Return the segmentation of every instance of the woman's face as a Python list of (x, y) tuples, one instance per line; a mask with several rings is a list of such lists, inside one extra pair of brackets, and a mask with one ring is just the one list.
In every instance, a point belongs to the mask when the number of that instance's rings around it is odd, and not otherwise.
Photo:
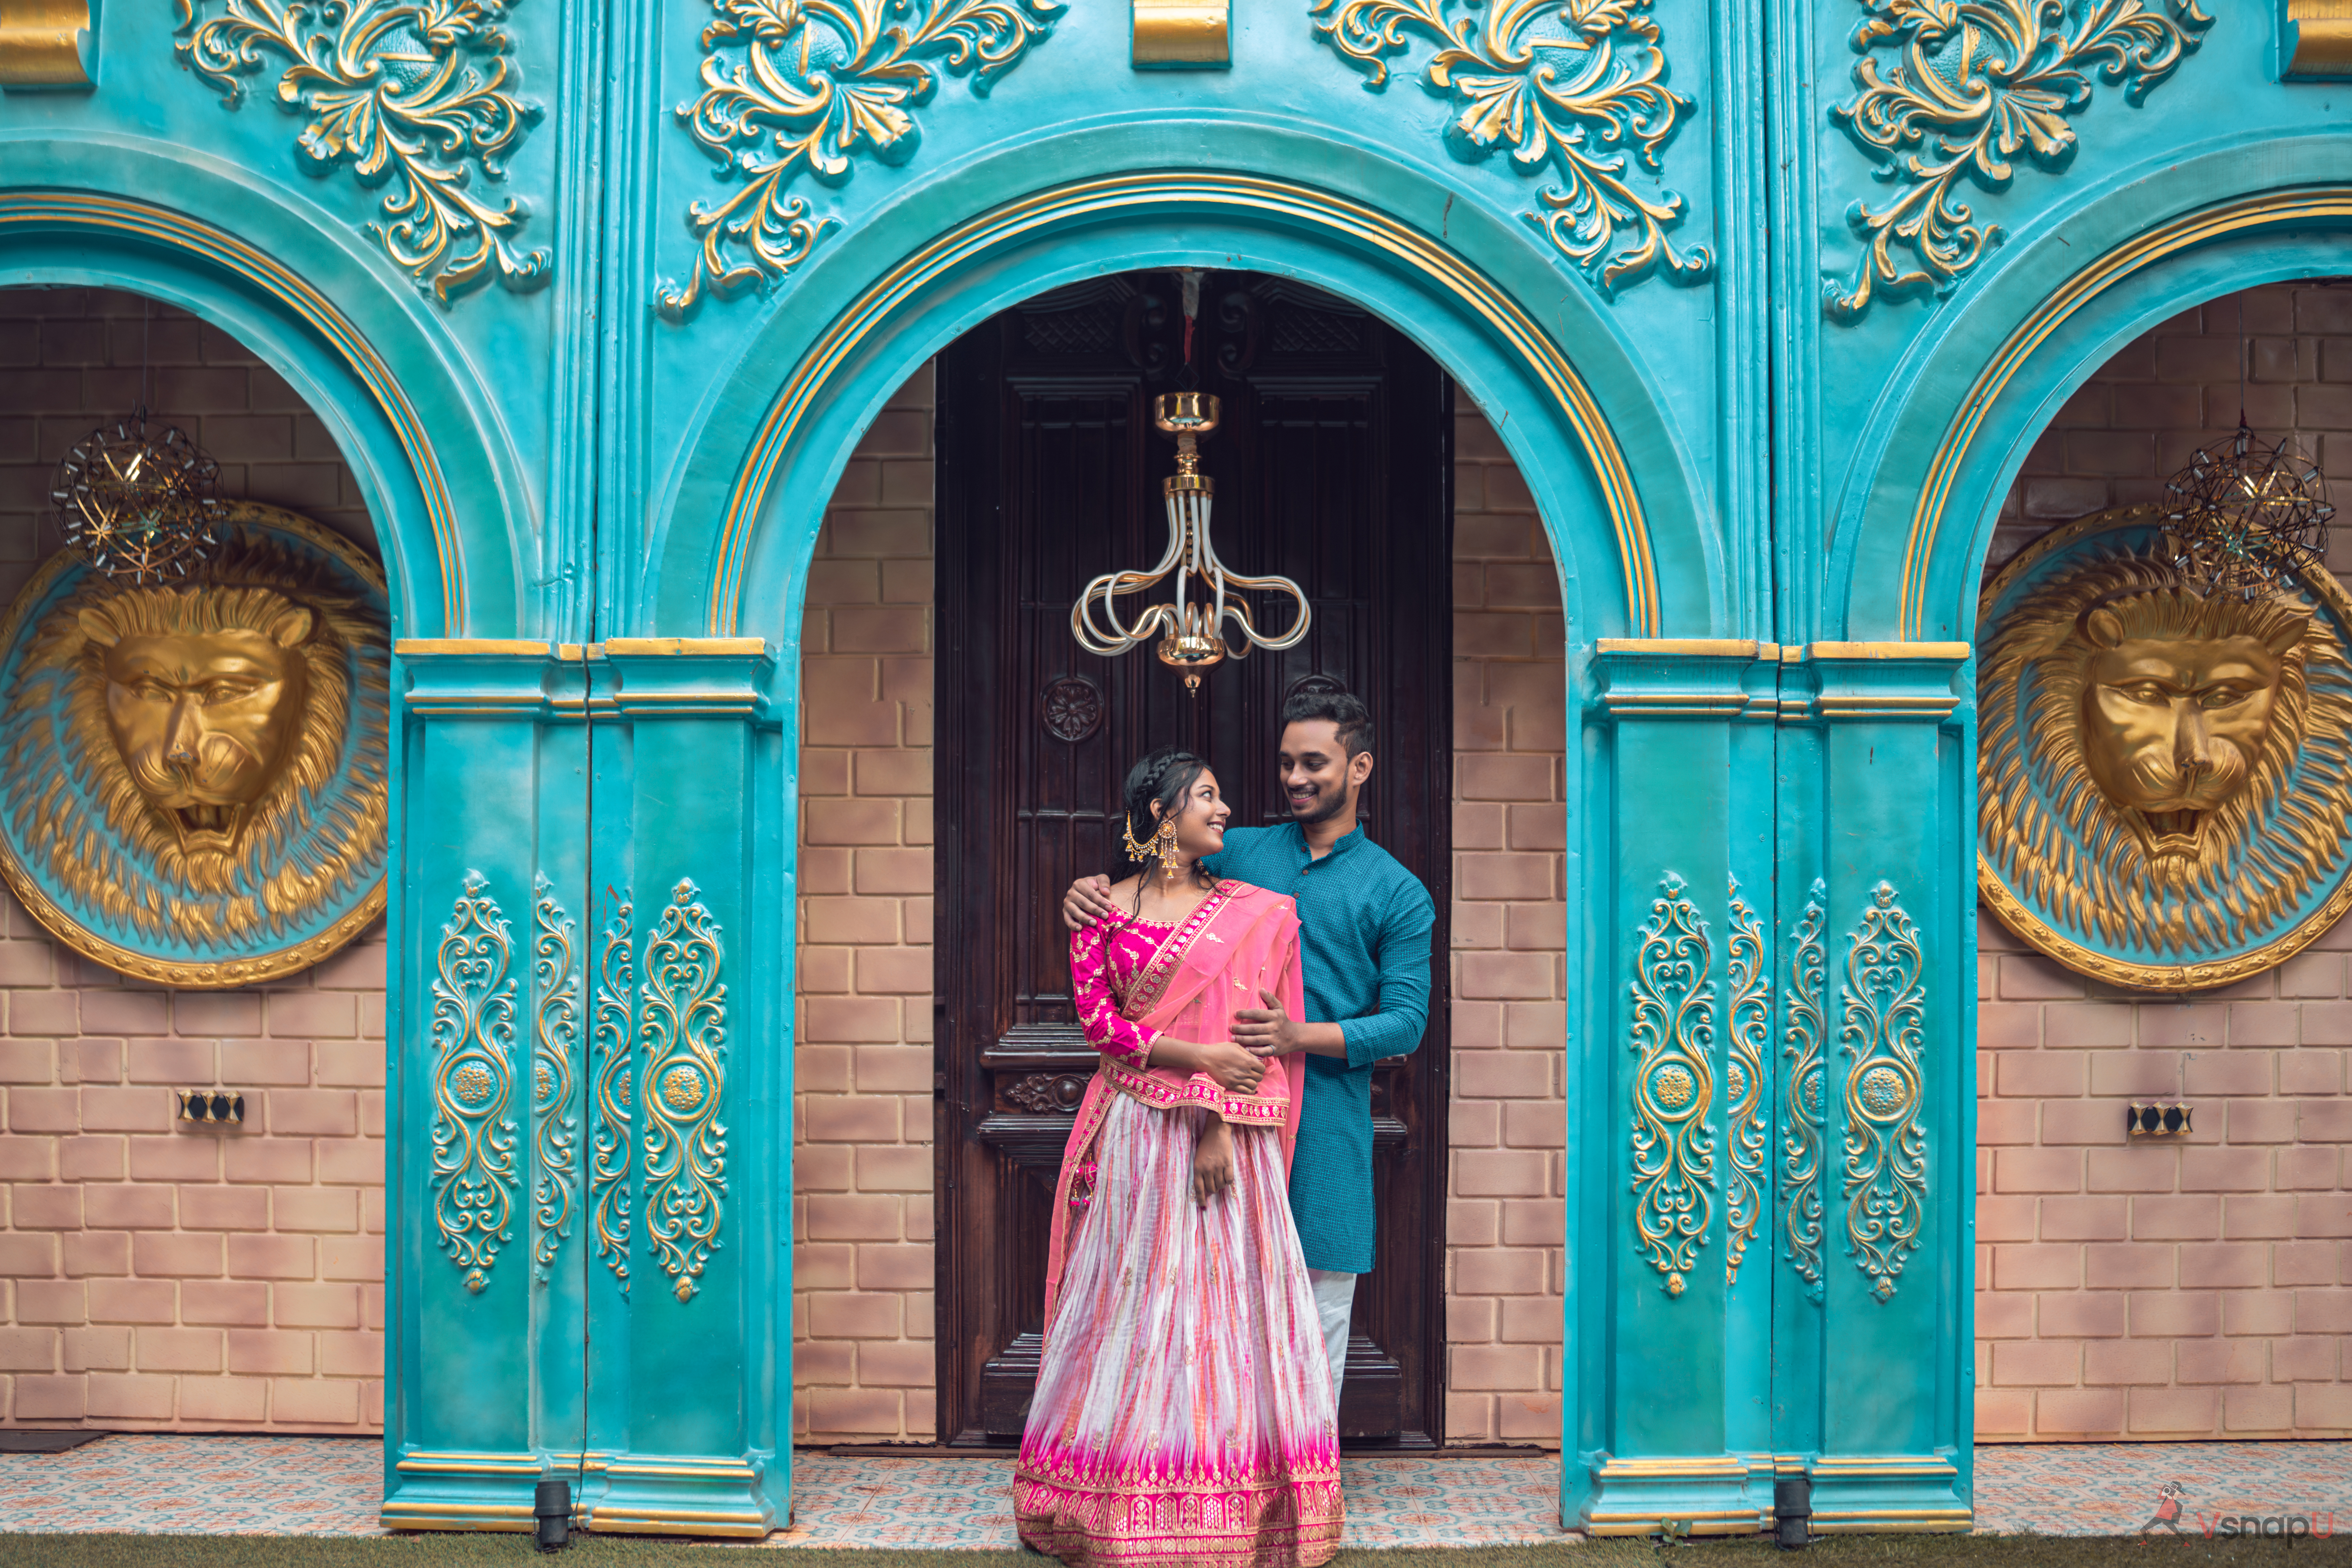
[(1223, 832), (1232, 810), (1222, 797), (1214, 774), (1204, 768), (1177, 808), (1177, 846), (1180, 852), (1192, 858), (1217, 854), (1223, 848)]

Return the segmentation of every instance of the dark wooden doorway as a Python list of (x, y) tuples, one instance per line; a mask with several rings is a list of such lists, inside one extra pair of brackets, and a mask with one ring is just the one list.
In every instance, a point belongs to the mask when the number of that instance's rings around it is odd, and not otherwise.
[(1365, 697), (1379, 726), (1378, 768), (1363, 801), (1367, 830), (1430, 887), (1438, 907), (1431, 1024), (1420, 1050), (1378, 1069), (1374, 1090), (1378, 1261), (1359, 1286), (1340, 1425), (1351, 1446), (1427, 1447), (1442, 1440), (1451, 765), (1452, 422), (1450, 382), (1403, 333), (1334, 298), (1278, 278), (1208, 273), (1195, 328), (1190, 377), (1223, 399), (1223, 426), (1203, 447), (1216, 486), (1214, 537), (1231, 570), (1295, 577), (1315, 605), (1315, 627), (1301, 647), (1217, 667), (1192, 698), (1146, 647), (1111, 660), (1084, 654), (1067, 626), (1072, 601), (1095, 574), (1156, 563), (1168, 537), (1160, 484), (1175, 453), (1149, 420), (1151, 397), (1187, 384), (1178, 279), (1141, 272), (1073, 285), (996, 317), (948, 349), (938, 367), (937, 1085), (939, 1426), (941, 1441), (981, 1446), (1018, 1439), (1040, 1353), (1047, 1214), (1062, 1147), (1094, 1060), (1072, 1014), (1060, 893), (1076, 874), (1118, 871), (1118, 789), (1131, 762), (1156, 744), (1183, 742), (1210, 759), (1241, 824), (1287, 821), (1272, 767), (1280, 704), (1304, 682), (1335, 683)]

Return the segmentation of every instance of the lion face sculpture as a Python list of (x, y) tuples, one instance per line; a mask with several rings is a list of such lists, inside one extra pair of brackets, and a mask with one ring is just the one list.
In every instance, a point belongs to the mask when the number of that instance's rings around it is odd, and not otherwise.
[(380, 577), (344, 544), (304, 519), (255, 503), (240, 503), (236, 526), (197, 584), (119, 589), (85, 573), (67, 592), (30, 588), (41, 608), (19, 641), (0, 700), (0, 737), (13, 763), (0, 773), (12, 884), (54, 931), (108, 963), (183, 984), (232, 984), (310, 963), (355, 933), (382, 898), (387, 826), (388, 647)]
[[(2218, 962), (2283, 934), (2317, 889), (2341, 880), (2352, 837), (2352, 671), (2339, 630), (2305, 591), (2252, 600), (2197, 594), (2156, 550), (2106, 538), (2107, 530), (2154, 529), (2152, 509), (2090, 519), (2050, 542), (2067, 551), (1988, 626), (1979, 665), (1979, 843), (1992, 906), (2025, 918), (2020, 931), (2081, 967), (2135, 984), (2187, 984), (2187, 967)], [(1987, 592), (1987, 613), (2005, 591), (1999, 583)]]
[(2110, 803), (2125, 814), (2156, 872), (2177, 881), (2203, 859), (2203, 833), (2217, 808), (2242, 794), (2261, 768), (2287, 683), (2301, 680), (2301, 644), (2312, 620), (2308, 614), (2269, 599), (2205, 598), (2184, 588), (2168, 588), (2095, 605), (2078, 616), (2075, 635), (2053, 657), (2076, 659), (2082, 667), (2059, 677), (2078, 686), (2082, 751), (2090, 773)]
[(134, 589), (82, 610), (78, 617), (103, 681), (107, 726), (131, 781), (190, 857), (234, 858), (252, 807), (283, 770), (308, 708), (308, 666), (299, 651), (317, 617), (271, 589), (253, 588), (210, 594), (196, 588)]

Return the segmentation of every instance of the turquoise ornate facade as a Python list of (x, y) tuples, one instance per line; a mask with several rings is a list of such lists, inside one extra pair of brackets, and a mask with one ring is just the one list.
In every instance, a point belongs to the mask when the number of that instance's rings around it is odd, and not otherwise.
[(1558, 0), (1512, 12), (1446, 0), (1291, 0), (1234, 11), (1227, 70), (1133, 70), (1128, 7), (1096, 0), (672, 4), (355, 0), (331, 22), (272, 0), (184, 0), (172, 10), (90, 3), (92, 37), (69, 47), (0, 32), (0, 285), (102, 284), (178, 303), (250, 344), (326, 421), (366, 492), (390, 579), (394, 629), (387, 1521), (527, 1528), (536, 1478), (580, 1471), (595, 1528), (759, 1533), (788, 1510), (794, 752), (801, 596), (824, 500), (889, 392), (955, 335), (1023, 298), (1107, 270), (1212, 264), (1300, 277), (1408, 330), (1487, 412), (1536, 492), (1560, 569), (1569, 638), (1570, 1183), (1562, 1515), (1571, 1525), (1754, 1529), (1778, 1474), (1810, 1473), (1817, 1528), (1963, 1528), (1969, 1517), (1973, 1172), (1974, 605), (2000, 498), (2052, 413), (2118, 345), (2190, 304), (2249, 284), (2351, 272), (2352, 141), (2342, 79), (2284, 78), (2288, 0), (2201, 10), (2192, 0), (1977, 0), (1951, 13), (1919, 0)]

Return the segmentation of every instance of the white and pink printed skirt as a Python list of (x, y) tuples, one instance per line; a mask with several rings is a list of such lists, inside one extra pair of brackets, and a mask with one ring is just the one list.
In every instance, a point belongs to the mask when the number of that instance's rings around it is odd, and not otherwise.
[(1084, 1213), (1074, 1215), (1065, 1268), (1014, 1475), (1015, 1510), (1021, 1540), (1076, 1568), (1193, 1565), (1208, 1568), (1318, 1568), (1336, 1552), (1344, 1522), (1331, 1383), (1312, 1291), (1288, 1204), (1279, 1130), (1235, 1126), (1235, 1184), (1203, 1211), (1190, 1194), (1199, 1109), (1159, 1112), (1122, 1094), (1109, 1108), (1091, 1153), (1097, 1170)]

